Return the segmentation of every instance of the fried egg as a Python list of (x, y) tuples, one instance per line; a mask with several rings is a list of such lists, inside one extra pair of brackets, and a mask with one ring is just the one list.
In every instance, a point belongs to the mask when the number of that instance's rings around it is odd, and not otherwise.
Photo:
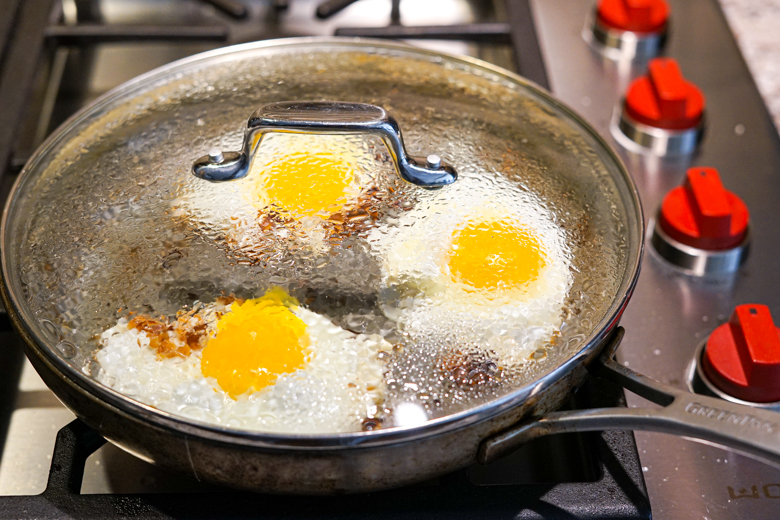
[(432, 194), (402, 216), (396, 224), (375, 230), (368, 239), (377, 255), (382, 258), (383, 279), (388, 288), (384, 302), (385, 313), (397, 322), (399, 327), (416, 338), (447, 338), (456, 349), (458, 345), (476, 345), (495, 354), (504, 367), (524, 362), (529, 355), (549, 341), (561, 324), (564, 303), (572, 281), (570, 254), (565, 238), (549, 212), (535, 196), (507, 182), (505, 186), (465, 177), (454, 185)]
[(341, 232), (346, 222), (352, 224), (377, 217), (372, 210), (378, 200), (392, 192), (386, 188), (397, 184), (397, 174), (383, 144), (356, 135), (322, 135), (283, 133), (268, 133), (256, 145), (249, 171), (245, 177), (233, 181), (214, 183), (188, 176), (175, 203), (176, 212), (194, 222), (196, 229), (224, 240), (229, 249), (251, 258), (281, 248), (302, 247), (319, 253), (327, 248), (329, 239)]
[(285, 433), (330, 433), (359, 431), (369, 424), (374, 428), (381, 420), (381, 408), (386, 392), (381, 354), (393, 348), (381, 336), (356, 334), (337, 327), (326, 317), (305, 309), (280, 289), (271, 289), (261, 298), (228, 302), (220, 301), (182, 313), (174, 323), (142, 317), (121, 320), (101, 335), (102, 347), (95, 356), (101, 368), (97, 380), (121, 393), (162, 410), (193, 419), (232, 428)]

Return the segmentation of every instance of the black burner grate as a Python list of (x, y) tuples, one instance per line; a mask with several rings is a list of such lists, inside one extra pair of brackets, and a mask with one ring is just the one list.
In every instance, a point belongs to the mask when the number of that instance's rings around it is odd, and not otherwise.
[[(529, 0), (503, 0), (509, 23), (479, 23), (458, 25), (412, 26), (401, 26), (396, 14), (389, 26), (365, 28), (355, 27), (337, 29), (335, 35), (344, 36), (401, 39), (446, 40), (459, 40), (483, 43), (508, 43), (512, 45), (515, 66), (520, 74), (543, 87), (549, 89), (549, 82), (541, 51)], [(327, 0), (319, 6), (317, 13), (322, 19), (330, 16), (358, 0)], [(398, 0), (393, 0), (393, 12), (397, 13)]]

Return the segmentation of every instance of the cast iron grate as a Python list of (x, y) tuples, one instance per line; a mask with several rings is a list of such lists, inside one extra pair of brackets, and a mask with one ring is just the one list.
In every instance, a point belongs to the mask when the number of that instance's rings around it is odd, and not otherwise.
[[(507, 23), (478, 23), (455, 25), (407, 26), (400, 25), (400, 0), (392, 0), (391, 23), (385, 27), (354, 27), (337, 29), (334, 35), (341, 36), (402, 39), (447, 40), (458, 40), (484, 43), (511, 44), (515, 66), (520, 74), (546, 89), (550, 87), (536, 30), (531, 6), (528, 0), (504, 0)], [(318, 6), (317, 15), (321, 18), (326, 18), (335, 14), (358, 0), (327, 0)]]

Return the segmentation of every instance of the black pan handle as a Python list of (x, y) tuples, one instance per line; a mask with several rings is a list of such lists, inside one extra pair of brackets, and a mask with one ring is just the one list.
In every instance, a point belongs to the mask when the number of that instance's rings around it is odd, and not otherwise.
[(534, 438), (555, 433), (614, 430), (643, 430), (674, 434), (724, 446), (770, 464), (780, 467), (780, 414), (769, 410), (742, 405), (719, 399), (690, 393), (663, 384), (631, 370), (612, 359), (625, 331), (619, 326), (605, 349), (588, 370), (594, 375), (610, 380), (663, 407), (658, 409), (644, 408), (608, 408), (555, 412), (523, 422), (484, 440), (479, 447), (478, 462), (487, 464), (501, 458)]
[(425, 188), (434, 189), (451, 184), (457, 180), (457, 173), (451, 165), (445, 163), (438, 155), (432, 154), (424, 158), (412, 158), (406, 152), (398, 123), (385, 109), (370, 104), (332, 101), (275, 102), (256, 110), (249, 118), (242, 152), (225, 152), (214, 150), (196, 160), (191, 170), (196, 177), (211, 181), (229, 181), (243, 177), (248, 173), (251, 155), (258, 145), (264, 133), (276, 132), (348, 134), (367, 133), (380, 135), (392, 155), (400, 175), (406, 181)]

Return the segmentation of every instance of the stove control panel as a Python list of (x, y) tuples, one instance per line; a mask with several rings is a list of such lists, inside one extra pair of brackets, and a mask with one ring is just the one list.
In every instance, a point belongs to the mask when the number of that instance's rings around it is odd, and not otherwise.
[(601, 0), (597, 5), (591, 18), (586, 25), (583, 34), (584, 38), (595, 48), (607, 56), (618, 59), (648, 58), (659, 54), (665, 42), (669, 16), (669, 7), (665, 0)]
[[(633, 177), (646, 211), (648, 235), (643, 267), (634, 293), (620, 321), (627, 331), (617, 358), (631, 368), (669, 385), (762, 409), (780, 411), (777, 333), (766, 306), (780, 327), (780, 269), (776, 269), (780, 246), (780, 228), (776, 224), (776, 201), (780, 199), (780, 140), (720, 7), (739, 13), (739, 2), (668, 0), (667, 20), (660, 32), (669, 33), (661, 54), (675, 59), (638, 58), (628, 46), (648, 34), (629, 30), (647, 28), (626, 23), (652, 23), (651, 0), (532, 0), (553, 91), (607, 137)], [(653, 432), (635, 432), (654, 519), (777, 520), (780, 501), (780, 473), (777, 468), (720, 448)], [(646, 406), (646, 401), (628, 393), (629, 406)], [(759, 30), (759, 25), (743, 22), (743, 29)], [(769, 9), (757, 10), (764, 22)]]
[(664, 198), (652, 227), (651, 243), (658, 254), (672, 264), (694, 275), (728, 274), (736, 271), (747, 256), (749, 234), (748, 230), (749, 212), (744, 202), (736, 195), (725, 188), (716, 169), (705, 167), (695, 167), (688, 170), (683, 184), (671, 190)]
[(670, 58), (655, 58), (649, 62), (647, 74), (638, 78), (629, 86), (613, 131), (617, 139), (629, 149), (661, 156), (687, 155), (695, 151), (703, 134), (705, 99), (698, 87), (684, 78), (676, 61)]
[(736, 307), (729, 321), (721, 325), (713, 331), (706, 342), (701, 358), (701, 367), (709, 384), (727, 395), (743, 401), (755, 403), (772, 403), (780, 401), (780, 330), (774, 324), (768, 307), (764, 305), (747, 304)]

